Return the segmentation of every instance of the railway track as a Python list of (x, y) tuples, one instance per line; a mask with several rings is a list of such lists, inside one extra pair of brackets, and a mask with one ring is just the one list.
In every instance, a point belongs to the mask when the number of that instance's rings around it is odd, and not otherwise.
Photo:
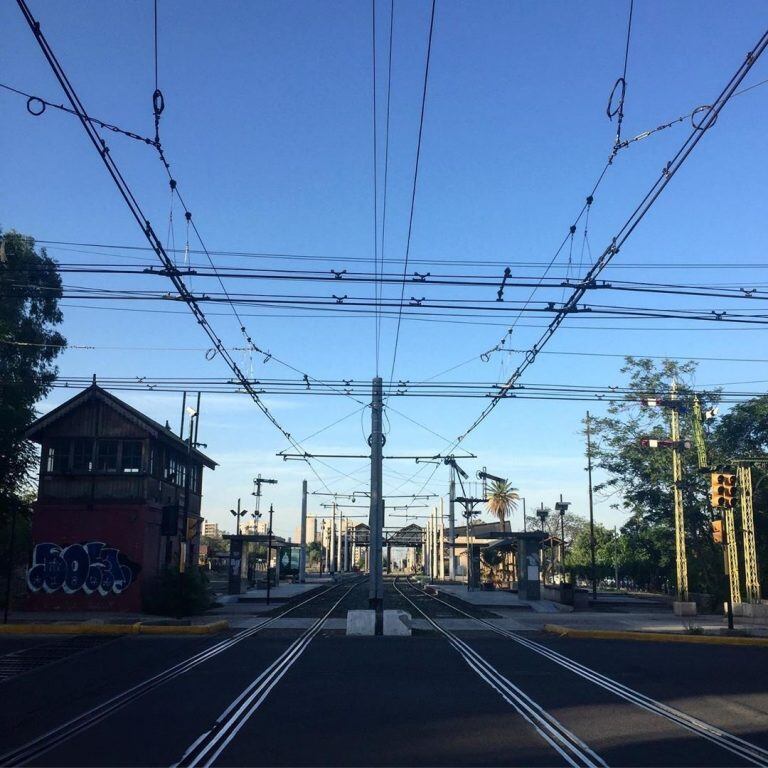
[(217, 643), (206, 649), (131, 687), (20, 746), (0, 755), (0, 766), (15, 766), (29, 763), (77, 735), (87, 730), (127, 705), (168, 682), (177, 678), (245, 640), (274, 625), (280, 619), (313, 603), (320, 605), (321, 613), (325, 604), (335, 606), (341, 601), (333, 596), (345, 595), (365, 580), (357, 579), (350, 587), (348, 583), (340, 583), (321, 590), (255, 625)]
[[(440, 605), (453, 611), (459, 617), (475, 621), (489, 631), (505, 638), (537, 654), (587, 681), (652, 714), (662, 718), (718, 746), (753, 765), (768, 766), (768, 750), (652, 698), (550, 648), (518, 633), (501, 628), (484, 618), (479, 618), (436, 595), (430, 594), (410, 580), (399, 582), (395, 580), (394, 588), (438, 631), (447, 637), (456, 647), (463, 646), (466, 653), (478, 656), (469, 645), (452, 633), (444, 629), (429, 615), (430, 609), (434, 615), (434, 605)], [(407, 594), (399, 587), (406, 586)]]

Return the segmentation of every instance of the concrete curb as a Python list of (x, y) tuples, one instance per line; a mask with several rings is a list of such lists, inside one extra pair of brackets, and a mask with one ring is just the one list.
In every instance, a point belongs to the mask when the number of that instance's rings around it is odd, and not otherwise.
[(615, 640), (634, 640), (650, 642), (665, 642), (680, 643), (747, 646), (768, 647), (768, 638), (678, 634), (654, 632), (607, 630), (595, 630), (577, 629), (551, 624), (545, 624), (543, 628), (545, 632), (564, 637), (585, 638)]
[(213, 634), (229, 628), (229, 622), (225, 619), (207, 624), (179, 626), (147, 625), (139, 622), (131, 624), (68, 624), (64, 623), (40, 624), (31, 623), (27, 624), (14, 624), (0, 625), (0, 635), (7, 634), (25, 634), (29, 635), (42, 634), (87, 635), (161, 634), (166, 635), (198, 635)]

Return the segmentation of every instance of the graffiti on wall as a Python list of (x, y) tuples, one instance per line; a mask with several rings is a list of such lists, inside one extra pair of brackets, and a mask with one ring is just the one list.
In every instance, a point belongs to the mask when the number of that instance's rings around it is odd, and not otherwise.
[(105, 596), (109, 594), (120, 594), (131, 585), (140, 569), (116, 548), (107, 546), (104, 542), (91, 541), (86, 543), (78, 543), (63, 547), (53, 543), (41, 543), (34, 547), (32, 564), (27, 573), (27, 585), (32, 592), (54, 593), (60, 589), (67, 594), (74, 594), (80, 590), (88, 595), (95, 593)]

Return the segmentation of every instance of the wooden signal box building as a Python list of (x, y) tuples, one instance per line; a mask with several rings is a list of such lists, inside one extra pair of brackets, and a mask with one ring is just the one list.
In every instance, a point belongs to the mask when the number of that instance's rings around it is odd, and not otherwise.
[(183, 569), (197, 562), (199, 547), (203, 467), (214, 469), (217, 464), (171, 431), (95, 384), (34, 422), (25, 435), (42, 446), (37, 503), (34, 507), (32, 530), (33, 555), (27, 578), (29, 593), (26, 608), (33, 610), (141, 610), (142, 592), (163, 568)]

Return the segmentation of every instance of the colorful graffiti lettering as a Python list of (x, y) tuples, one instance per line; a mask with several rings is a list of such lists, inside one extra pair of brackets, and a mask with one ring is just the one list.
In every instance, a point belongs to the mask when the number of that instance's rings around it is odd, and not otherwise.
[(41, 543), (34, 547), (32, 564), (27, 573), (27, 583), (30, 590), (36, 592), (42, 590), (49, 594), (61, 589), (67, 594), (72, 594), (81, 589), (86, 595), (96, 592), (103, 596), (122, 593), (132, 582), (137, 569), (117, 548), (107, 547), (105, 543), (92, 541), (84, 544), (77, 543), (64, 547), (51, 543)]

